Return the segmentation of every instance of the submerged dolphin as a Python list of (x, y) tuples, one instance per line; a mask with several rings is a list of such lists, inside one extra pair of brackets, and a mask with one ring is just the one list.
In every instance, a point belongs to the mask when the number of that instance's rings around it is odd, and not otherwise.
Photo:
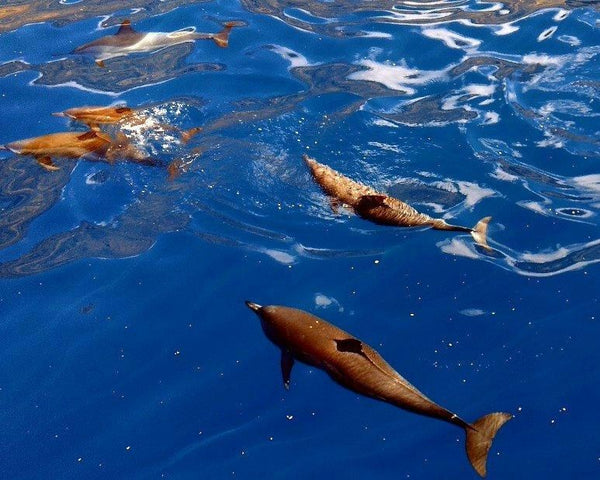
[[(66, 117), (72, 120), (80, 122), (92, 129), (98, 129), (100, 125), (128, 124), (133, 125), (142, 125), (146, 122), (147, 117), (137, 109), (132, 108), (124, 105), (118, 105), (114, 106), (87, 106), (70, 108), (62, 112), (53, 113), (56, 116)], [(202, 131), (202, 127), (196, 127), (186, 130), (181, 130), (174, 126), (168, 124), (160, 123), (159, 126), (164, 130), (174, 130), (180, 133), (182, 141), (185, 143), (198, 133)]]
[(60, 169), (51, 159), (58, 158), (105, 160), (111, 163), (118, 159), (149, 165), (156, 165), (155, 161), (149, 158), (141, 151), (129, 144), (125, 136), (120, 134), (115, 141), (111, 136), (96, 130), (90, 130), (86, 132), (64, 132), (45, 135), (12, 142), (2, 147), (20, 155), (32, 155), (40, 165), (48, 171), (54, 171)]
[(212, 40), (220, 47), (224, 48), (228, 46), (229, 33), (233, 27), (244, 25), (240, 22), (225, 22), (222, 31), (214, 34), (210, 33), (197, 33), (194, 26), (171, 32), (137, 32), (131, 26), (130, 20), (124, 20), (116, 34), (105, 36), (76, 48), (72, 53), (81, 54), (90, 54), (96, 57), (95, 62), (103, 68), (105, 60), (136, 53), (154, 52), (178, 44), (204, 39)]
[(62, 112), (52, 114), (56, 116), (66, 117), (72, 120), (83, 123), (91, 127), (95, 127), (106, 124), (116, 124), (126, 120), (134, 115), (135, 111), (133, 108), (121, 105), (115, 106), (87, 106), (70, 108)]
[(418, 211), (404, 202), (400, 200), (377, 191), (372, 188), (354, 181), (331, 168), (304, 154), (303, 158), (309, 168), (314, 179), (325, 193), (335, 201), (340, 202), (352, 208), (356, 214), (377, 224), (404, 227), (427, 226), (434, 229), (464, 232), (470, 233), (477, 244), (487, 248), (487, 232), (488, 224), (491, 219), (489, 216), (482, 219), (472, 228), (448, 224), (445, 220), (431, 217)]
[(363, 395), (380, 400), (409, 411), (442, 420), (462, 428), (466, 433), (466, 447), (467, 455), (473, 467), (479, 475), (485, 476), (487, 456), (494, 437), (502, 425), (512, 418), (512, 414), (499, 412), (486, 415), (472, 423), (467, 423), (455, 414), (430, 400), (393, 369), (374, 349), (346, 332), (323, 320), (304, 311), (282, 306), (261, 306), (246, 300), (246, 305), (259, 316), (263, 330), (268, 339), (281, 349), (281, 367), (285, 389), (289, 388), (291, 370), (296, 360), (324, 370), (332, 379), (344, 387)]

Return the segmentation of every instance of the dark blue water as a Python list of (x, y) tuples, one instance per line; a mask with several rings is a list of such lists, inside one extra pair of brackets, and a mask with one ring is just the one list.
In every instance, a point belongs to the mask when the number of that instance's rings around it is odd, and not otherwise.
[[(292, 306), (320, 315), (375, 347), (393, 367), (431, 398), (470, 421), (492, 411), (508, 411), (516, 416), (497, 435), (488, 460), (489, 478), (594, 478), (600, 474), (599, 402), (600, 172), (600, 13), (596, 2), (549, 1), (488, 3), (473, 0), (436, 2), (251, 0), (247, 1), (105, 1), (11, 1), (0, 7), (0, 144), (57, 132), (86, 130), (85, 126), (51, 114), (74, 106), (126, 104), (139, 110), (144, 123), (109, 126), (163, 166), (54, 158), (59, 171), (47, 172), (30, 157), (0, 151), (0, 478), (74, 478), (287, 478), (477, 478), (465, 457), (463, 432), (445, 423), (412, 414), (344, 390), (318, 369), (296, 364), (290, 391), (282, 389), (278, 349), (268, 342), (243, 300)], [(345, 210), (335, 215), (301, 159), (304, 152), (358, 181), (395, 196), (432, 215), (468, 227), (490, 214), (489, 251), (475, 245), (469, 234), (377, 226)], [(76, 47), (113, 33), (126, 17), (140, 32), (168, 32), (188, 27), (214, 34), (230, 19), (245, 23), (232, 29), (227, 49), (203, 40), (106, 60), (102, 69), (91, 55), (70, 54)], [(205, 128), (186, 145), (180, 141), (177, 129)], [(166, 166), (175, 161), (180, 174), (170, 180)]]

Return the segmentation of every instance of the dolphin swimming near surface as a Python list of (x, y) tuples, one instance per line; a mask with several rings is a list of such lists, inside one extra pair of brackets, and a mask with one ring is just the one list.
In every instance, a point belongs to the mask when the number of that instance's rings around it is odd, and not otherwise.
[(126, 120), (135, 114), (135, 109), (122, 105), (117, 105), (115, 106), (87, 106), (71, 108), (61, 112), (57, 112), (52, 115), (63, 117), (86, 124), (91, 128), (106, 124), (116, 124)]
[[(86, 106), (70, 108), (62, 112), (56, 112), (54, 115), (68, 118), (86, 125), (91, 129), (96, 130), (102, 125), (126, 124), (131, 125), (143, 125), (148, 118), (137, 109), (122, 105), (116, 105), (114, 106)], [(164, 130), (174, 130), (180, 133), (181, 139), (183, 143), (187, 143), (191, 138), (202, 131), (202, 127), (196, 127), (186, 130), (181, 130), (177, 127), (167, 124), (161, 123), (157, 125)]]
[(119, 134), (115, 140), (107, 134), (96, 130), (90, 130), (86, 132), (61, 132), (20, 140), (7, 144), (1, 148), (20, 155), (29, 155), (34, 157), (40, 166), (49, 171), (55, 171), (60, 168), (53, 162), (52, 158), (61, 158), (99, 160), (105, 160), (111, 163), (119, 159), (147, 165), (157, 165), (156, 161), (148, 157), (138, 149), (131, 145), (123, 134)]
[(223, 24), (223, 30), (217, 33), (197, 33), (194, 26), (171, 32), (137, 32), (131, 26), (130, 20), (124, 20), (116, 34), (105, 36), (76, 48), (72, 53), (79, 54), (90, 54), (94, 56), (96, 64), (103, 67), (106, 60), (135, 53), (143, 53), (154, 52), (171, 46), (203, 39), (213, 40), (217, 46), (224, 48), (228, 46), (229, 34), (233, 27), (242, 26), (243, 22), (227, 22)]
[(466, 450), (470, 463), (479, 475), (485, 476), (487, 456), (497, 431), (513, 416), (508, 413), (499, 412), (486, 415), (469, 424), (453, 413), (430, 400), (392, 368), (373, 348), (344, 331), (326, 321), (301, 310), (282, 306), (263, 306), (247, 301), (246, 305), (258, 315), (264, 332), (268, 339), (281, 349), (281, 367), (285, 389), (289, 388), (291, 372), (295, 359), (323, 370), (337, 383), (355, 392), (390, 404), (412, 412), (442, 420), (462, 428), (466, 434)]
[(487, 232), (488, 224), (491, 219), (489, 216), (482, 219), (472, 228), (448, 224), (445, 220), (431, 217), (418, 211), (403, 201), (352, 180), (326, 165), (320, 163), (306, 154), (303, 158), (316, 182), (326, 194), (330, 196), (333, 202), (339, 202), (352, 208), (355, 213), (361, 217), (381, 225), (406, 227), (427, 226), (434, 229), (464, 232), (470, 233), (476, 243), (487, 249), (491, 248), (487, 245)]

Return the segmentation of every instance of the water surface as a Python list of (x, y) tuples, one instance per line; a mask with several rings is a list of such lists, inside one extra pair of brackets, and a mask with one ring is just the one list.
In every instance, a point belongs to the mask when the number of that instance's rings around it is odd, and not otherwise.
[[(597, 2), (589, 1), (253, 1), (87, 1), (52, 1), (12, 1), (0, 9), (0, 143), (62, 131), (85, 131), (85, 126), (51, 114), (74, 106), (124, 104), (139, 109), (145, 123), (121, 126), (128, 139), (163, 166), (58, 159), (58, 172), (43, 171), (33, 158), (0, 151), (0, 335), (3, 339), (0, 380), (0, 473), (7, 478), (476, 478), (465, 458), (462, 433), (446, 424), (409, 414), (341, 389), (319, 370), (296, 365), (289, 393), (282, 388), (278, 354), (243, 301), (294, 306), (316, 313), (373, 345), (405, 377), (435, 400), (469, 420), (500, 409), (516, 416), (497, 436), (488, 463), (489, 478), (592, 478), (600, 472), (598, 363), (599, 216), (600, 16)], [(419, 210), (468, 227), (490, 214), (490, 252), (475, 246), (470, 236), (422, 229), (396, 229), (377, 226), (345, 211), (335, 214), (300, 158), (305, 152), (350, 177), (405, 200)], [(168, 32), (195, 26), (197, 32), (216, 33), (226, 21), (238, 21), (226, 49), (204, 40), (107, 60), (101, 69), (90, 55), (73, 55), (74, 48), (115, 32), (125, 18), (140, 32)], [(204, 131), (185, 144), (176, 132), (197, 126)], [(171, 179), (166, 167), (176, 160), (181, 174)]]

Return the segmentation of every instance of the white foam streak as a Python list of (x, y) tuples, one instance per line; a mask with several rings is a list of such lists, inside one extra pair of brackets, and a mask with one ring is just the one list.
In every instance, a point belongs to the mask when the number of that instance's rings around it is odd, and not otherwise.
[[(600, 244), (600, 239), (582, 244), (575, 244), (564, 247), (560, 246), (554, 249), (548, 249), (537, 252), (513, 252), (506, 248), (493, 244), (496, 255), (479, 255), (462, 239), (454, 238), (439, 242), (437, 246), (445, 253), (467, 258), (484, 260), (495, 264), (503, 268), (524, 276), (535, 277), (549, 277), (581, 269), (600, 262), (600, 258), (593, 255), (588, 256), (583, 253), (587, 251), (593, 252)], [(570, 264), (569, 256), (579, 252), (578, 256), (574, 255)]]
[(398, 65), (386, 63), (380, 63), (369, 59), (365, 59), (358, 62), (358, 64), (368, 69), (352, 73), (348, 78), (351, 80), (372, 81), (383, 85), (392, 90), (401, 91), (408, 95), (416, 94), (416, 90), (410, 86), (424, 85), (430, 82), (438, 81), (444, 79), (446, 75), (445, 71), (428, 71), (410, 68), (405, 65)]
[(473, 259), (477, 259), (481, 256), (475, 252), (473, 248), (468, 245), (464, 240), (458, 238), (454, 238), (446, 242), (441, 242), (437, 244), (443, 252), (452, 255), (464, 257)]
[(270, 47), (273, 52), (274, 52), (290, 63), (289, 69), (299, 67), (303, 67), (310, 66), (311, 64), (306, 57), (295, 51), (289, 48), (279, 45), (275, 44)]
[(496, 192), (492, 189), (481, 187), (475, 183), (463, 181), (457, 181), (459, 192), (465, 196), (464, 204), (468, 207), (471, 208), (485, 198), (496, 196)]
[(424, 28), (422, 31), (423, 35), (429, 38), (442, 41), (449, 48), (465, 50), (473, 50), (480, 46), (481, 42), (480, 40), (469, 37), (463, 36), (444, 28)]

